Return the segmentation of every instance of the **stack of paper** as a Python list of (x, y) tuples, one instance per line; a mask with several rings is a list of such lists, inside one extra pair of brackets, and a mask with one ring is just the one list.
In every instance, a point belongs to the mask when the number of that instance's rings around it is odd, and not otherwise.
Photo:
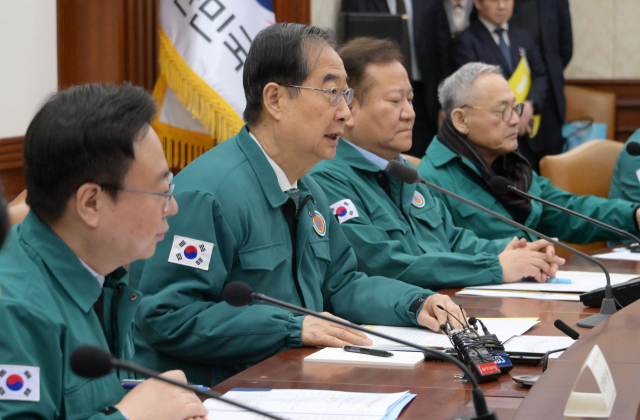
[(326, 348), (306, 357), (303, 361), (313, 363), (324, 363), (373, 366), (396, 367), (414, 367), (424, 360), (424, 353), (416, 351), (393, 351), (391, 357), (384, 357), (344, 351), (342, 348)]
[[(556, 278), (570, 280), (570, 283), (554, 283), (520, 282), (498, 285), (478, 286), (468, 287), (461, 291), (456, 293), (456, 295), (476, 295), (496, 297), (510, 297), (555, 300), (568, 300), (579, 301), (579, 294), (588, 292), (606, 286), (606, 278), (603, 272), (598, 272), (558, 271)], [(636, 274), (612, 274), (610, 276), (611, 284), (614, 285), (628, 281), (638, 277)]]
[[(416, 395), (406, 392), (386, 394), (382, 393), (361, 393), (319, 390), (309, 390), (293, 389), (289, 390), (249, 389), (244, 388), (231, 390), (223, 396), (227, 399), (232, 400), (286, 419), (305, 420), (393, 420), (397, 419), (401, 411)], [(257, 415), (213, 399), (207, 399), (204, 404), (209, 411), (208, 419), (213, 420), (223, 419), (228, 420), (263, 420), (263, 416)]]
[[(423, 328), (411, 327), (400, 327), (386, 326), (366, 325), (365, 328), (379, 332), (397, 338), (405, 340), (423, 347), (448, 348), (453, 347), (448, 337), (442, 333), (437, 333)], [(500, 341), (505, 341), (512, 337), (523, 334), (539, 322), (537, 318), (480, 318), (491, 334), (495, 334)], [(411, 348), (398, 345), (397, 343), (368, 334), (368, 336), (373, 342), (373, 347), (377, 349), (392, 350), (407, 350)], [(482, 329), (479, 334), (483, 334)]]
[(594, 255), (594, 258), (606, 259), (623, 260), (636, 261), (640, 261), (640, 253), (632, 253), (629, 249), (625, 248), (615, 248), (609, 253)]
[[(511, 339), (504, 343), (505, 348), (508, 353), (527, 353), (544, 354), (546, 352), (570, 347), (575, 342), (572, 338), (564, 336), (519, 336)], [(558, 358), (561, 352), (550, 354), (550, 358)]]

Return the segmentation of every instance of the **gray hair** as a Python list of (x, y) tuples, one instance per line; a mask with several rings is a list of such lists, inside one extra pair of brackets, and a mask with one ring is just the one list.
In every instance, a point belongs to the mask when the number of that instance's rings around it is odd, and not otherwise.
[(454, 109), (471, 102), (475, 97), (474, 81), (482, 74), (495, 74), (503, 76), (502, 72), (499, 66), (478, 62), (472, 62), (464, 65), (454, 73), (444, 80), (438, 87), (438, 98), (447, 118), (450, 118), (451, 113)]

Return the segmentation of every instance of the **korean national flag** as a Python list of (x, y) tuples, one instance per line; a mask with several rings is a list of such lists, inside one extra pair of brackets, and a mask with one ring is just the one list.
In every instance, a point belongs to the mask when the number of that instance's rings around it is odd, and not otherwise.
[(0, 365), (0, 401), (5, 400), (40, 402), (40, 367), (9, 365)]
[(212, 243), (175, 235), (174, 238), (168, 261), (174, 263), (208, 271), (210, 261), (214, 244)]
[(341, 224), (353, 218), (358, 217), (358, 212), (353, 202), (349, 199), (344, 199), (333, 204), (330, 207), (337, 219)]

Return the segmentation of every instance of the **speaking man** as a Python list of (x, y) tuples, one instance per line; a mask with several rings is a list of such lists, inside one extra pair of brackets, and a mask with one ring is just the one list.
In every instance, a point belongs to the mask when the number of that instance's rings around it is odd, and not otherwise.
[[(31, 210), (24, 221), (14, 227), (0, 255), (0, 318), (2, 322), (0, 337), (0, 418), (7, 420), (19, 419), (166, 420), (198, 419), (206, 417), (207, 411), (195, 394), (155, 380), (149, 380), (125, 395), (120, 383), (126, 372), (116, 372), (91, 380), (75, 375), (69, 366), (69, 357), (77, 347), (87, 344), (101, 347), (120, 359), (133, 359), (133, 317), (140, 301), (138, 292), (127, 285), (126, 272), (121, 266), (134, 260), (151, 256), (167, 229), (167, 216), (175, 214), (178, 208), (172, 197), (172, 180), (159, 139), (149, 125), (156, 112), (153, 99), (143, 89), (129, 85), (117, 86), (84, 85), (55, 94), (38, 112), (29, 126), (24, 141), (25, 178)], [(175, 380), (186, 380), (183, 372), (173, 371), (165, 375)]]
[(222, 290), (229, 281), (244, 281), (258, 292), (317, 311), (324, 311), (356, 323), (414, 326), (422, 325), (437, 331), (448, 316), (435, 305), (444, 305), (455, 315), (462, 316), (461, 310), (448, 298), (425, 289), (381, 277), (369, 277), (356, 271), (356, 258), (338, 223), (333, 218), (327, 199), (319, 186), (306, 173), (321, 160), (333, 158), (346, 121), (351, 117), (348, 106), (353, 93), (347, 86), (347, 76), (340, 58), (333, 48), (330, 34), (317, 27), (285, 23), (271, 26), (256, 36), (246, 59), (243, 80), (247, 106), (243, 115), (247, 125), (236, 135), (195, 160), (176, 177), (176, 199), (182, 208), (180, 214), (172, 218), (170, 230), (153, 257), (144, 264), (140, 286), (145, 295), (137, 317), (141, 340), (136, 357), (141, 363), (155, 367), (180, 367), (194, 383), (215, 384), (251, 365), (289, 348), (304, 346), (341, 346), (348, 343), (368, 346), (372, 342), (361, 333), (275, 307), (258, 304), (243, 308), (232, 307), (223, 301)]
[[(445, 80), (439, 88), (439, 98), (447, 116), (444, 123), (418, 168), (422, 177), (542, 233), (575, 244), (585, 244), (596, 241), (620, 239), (620, 235), (535, 201), (530, 201), (510, 192), (503, 194), (493, 193), (489, 185), (494, 176), (504, 177), (520, 190), (624, 230), (638, 234), (638, 203), (617, 199), (607, 199), (590, 196), (577, 196), (552, 186), (549, 180), (536, 174), (518, 150), (517, 133), (522, 104), (517, 104), (509, 85), (502, 75), (499, 67), (481, 63), (469, 63)], [(491, 239), (512, 235), (530, 239), (530, 235), (466, 205), (436, 193), (446, 204), (456, 225), (472, 230), (481, 238)]]
[(392, 41), (367, 38), (358, 38), (347, 43), (339, 52), (356, 94), (351, 104), (352, 118), (346, 124), (344, 138), (339, 141), (336, 158), (319, 163), (311, 172), (312, 176), (324, 189), (333, 210), (358, 258), (358, 268), (366, 273), (383, 275), (423, 287), (435, 289), (517, 281), (530, 276), (542, 282), (549, 275), (553, 276), (561, 260), (553, 255), (553, 248), (545, 240), (527, 244), (511, 238), (491, 241), (478, 238), (472, 231), (456, 227), (447, 209), (439, 199), (434, 199), (427, 186), (416, 184), (410, 185), (388, 176), (384, 171), (389, 161), (399, 160), (406, 164), (400, 153), (409, 149), (412, 140), (411, 129), (415, 115), (412, 106), (412, 89), (396, 45)]

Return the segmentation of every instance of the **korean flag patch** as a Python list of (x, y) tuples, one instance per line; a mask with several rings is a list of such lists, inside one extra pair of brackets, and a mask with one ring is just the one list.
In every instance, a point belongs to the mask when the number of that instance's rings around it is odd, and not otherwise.
[(337, 219), (339, 223), (343, 223), (351, 219), (359, 216), (358, 212), (353, 202), (349, 199), (345, 199), (331, 205), (330, 207)]
[(40, 367), (8, 365), (0, 365), (0, 401), (5, 400), (40, 402)]
[(172, 263), (188, 266), (208, 271), (209, 265), (214, 244), (212, 243), (175, 235), (169, 257), (168, 261)]

